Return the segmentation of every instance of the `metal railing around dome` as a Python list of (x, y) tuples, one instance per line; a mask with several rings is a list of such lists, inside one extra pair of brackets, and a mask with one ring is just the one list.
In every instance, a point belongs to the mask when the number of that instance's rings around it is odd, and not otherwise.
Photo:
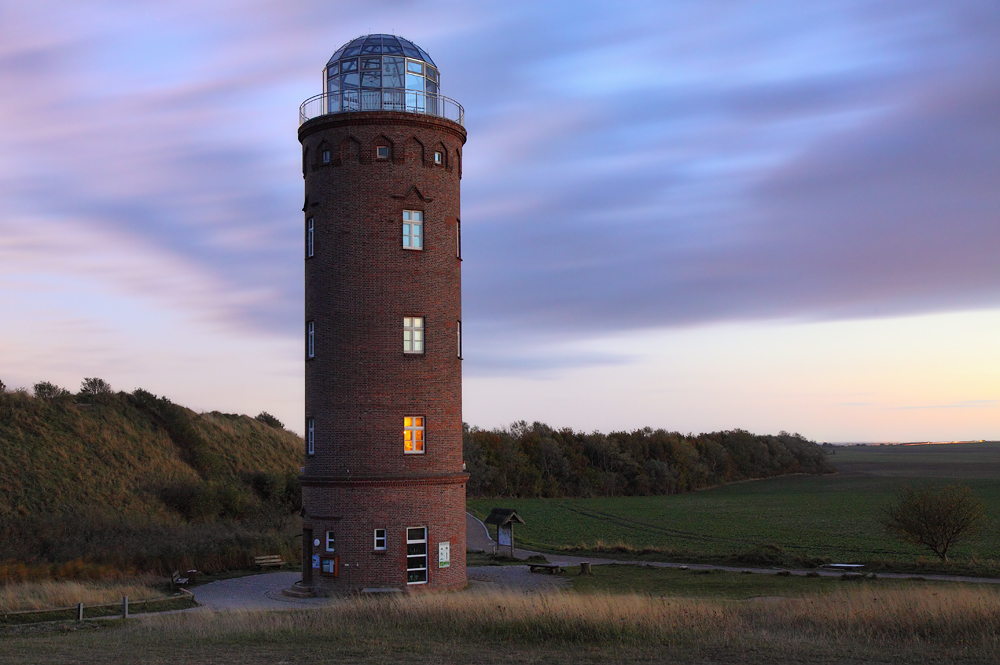
[(429, 115), (452, 120), (464, 126), (464, 109), (458, 102), (442, 95), (412, 90), (390, 89), (361, 90), (344, 90), (320, 94), (310, 98), (301, 104), (299, 114), (300, 125), (311, 119), (324, 115), (360, 111), (397, 111)]

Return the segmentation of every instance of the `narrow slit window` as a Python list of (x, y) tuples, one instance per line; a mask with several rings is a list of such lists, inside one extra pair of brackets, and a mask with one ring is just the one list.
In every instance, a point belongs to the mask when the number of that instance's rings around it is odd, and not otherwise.
[(312, 258), (314, 255), (314, 237), (315, 231), (314, 218), (310, 217), (307, 221), (306, 230), (306, 258)]
[(433, 155), (433, 160), (436, 165), (444, 165), (444, 157), (442, 151), (435, 151)]
[(461, 320), (456, 322), (457, 346), (457, 357), (462, 359), (462, 324)]
[(423, 249), (423, 211), (405, 210), (403, 212), (402, 232), (404, 249), (419, 250)]
[(307, 426), (306, 428), (307, 432), (306, 440), (307, 448), (307, 454), (312, 456), (315, 452), (315, 423), (313, 418), (308, 418), (306, 422)]
[(406, 416), (404, 419), (404, 453), (409, 454), (421, 454), (425, 452), (425, 419), (421, 416)]
[(315, 321), (308, 321), (306, 325), (306, 354), (307, 358), (311, 359), (315, 357)]
[(456, 255), (458, 259), (462, 259), (462, 243), (461, 226), (461, 222), (459, 218), (456, 222)]
[(403, 322), (403, 349), (404, 353), (415, 354), (420, 354), (424, 353), (424, 317), (404, 317)]
[(322, 153), (322, 162), (325, 163), (330, 163), (330, 150), (323, 150)]

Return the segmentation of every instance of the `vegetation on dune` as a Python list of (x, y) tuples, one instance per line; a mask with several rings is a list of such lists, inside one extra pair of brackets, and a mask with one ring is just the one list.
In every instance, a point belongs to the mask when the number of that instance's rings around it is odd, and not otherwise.
[(678, 433), (648, 428), (627, 432), (585, 434), (568, 429), (556, 430), (537, 422), (531, 425), (521, 421), (504, 430), (484, 430), (466, 427), (464, 439), (465, 460), (469, 471), (468, 497), (582, 497), (675, 494), (738, 481), (798, 473), (821, 474), (834, 472), (822, 447), (797, 434), (757, 435), (741, 430), (686, 436)]
[(303, 449), (301, 438), (281, 428), (281, 422), (265, 413), (256, 418), (215, 412), (201, 415), (141, 389), (129, 394), (114, 391), (100, 378), (85, 378), (77, 395), (46, 381), (35, 384), (33, 392), (0, 390), (0, 535), (0, 560), (21, 562), (22, 567), (0, 566), (3, 580), (31, 579), (39, 572), (77, 559), (129, 569), (165, 571), (186, 566), (219, 570), (249, 565), (256, 553), (280, 553), (292, 562), (299, 556), (290, 528), (300, 507), (299, 474)]

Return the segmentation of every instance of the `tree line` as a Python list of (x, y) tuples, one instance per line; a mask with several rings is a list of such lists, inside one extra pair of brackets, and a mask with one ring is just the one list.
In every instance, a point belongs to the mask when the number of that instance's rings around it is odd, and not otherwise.
[(468, 497), (586, 497), (652, 495), (682, 493), (731, 482), (798, 473), (819, 474), (836, 472), (822, 447), (799, 434), (758, 435), (742, 430), (686, 435), (648, 427), (629, 432), (585, 433), (566, 428), (557, 430), (538, 422), (529, 425), (522, 420), (505, 429), (484, 430), (466, 425), (464, 433), (464, 457), (470, 476), (467, 487)]

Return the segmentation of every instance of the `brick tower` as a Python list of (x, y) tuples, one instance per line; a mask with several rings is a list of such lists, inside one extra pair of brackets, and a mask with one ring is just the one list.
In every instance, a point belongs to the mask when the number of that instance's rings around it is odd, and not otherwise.
[(466, 138), (461, 105), (439, 94), (440, 74), (429, 55), (410, 41), (390, 35), (366, 35), (338, 49), (323, 70), (325, 92), (301, 104), (299, 132), (305, 187), (305, 345), (306, 463), (303, 476), (303, 584), (321, 596), (367, 589), (453, 589), (465, 586), (465, 482), (462, 451), (461, 276), (460, 186), (462, 151)]

